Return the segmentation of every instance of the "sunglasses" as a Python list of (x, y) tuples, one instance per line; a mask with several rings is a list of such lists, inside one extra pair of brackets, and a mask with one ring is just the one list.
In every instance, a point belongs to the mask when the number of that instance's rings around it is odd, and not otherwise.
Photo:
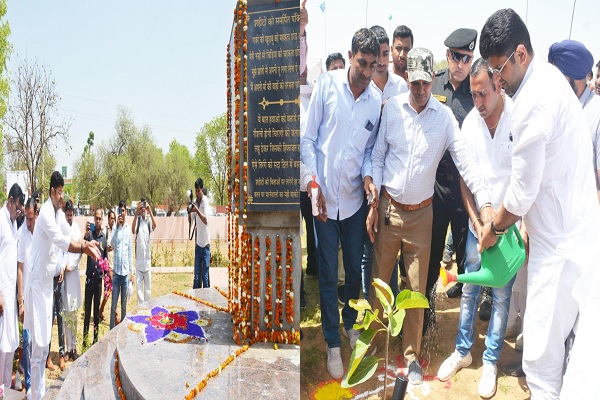
[(467, 64), (473, 57), (473, 56), (465, 54), (450, 50), (450, 55), (454, 62), (459, 63), (462, 59), (463, 64)]

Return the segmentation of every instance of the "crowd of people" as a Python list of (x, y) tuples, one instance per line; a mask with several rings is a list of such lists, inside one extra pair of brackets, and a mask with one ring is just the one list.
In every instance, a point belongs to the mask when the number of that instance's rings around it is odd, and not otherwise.
[[(569, 39), (550, 46), (547, 63), (533, 48), (526, 24), (512, 9), (501, 9), (490, 16), (480, 31), (459, 27), (445, 39), (447, 68), (435, 72), (432, 51), (415, 45), (412, 30), (401, 24), (390, 38), (381, 26), (359, 29), (352, 38), (347, 65), (339, 52), (327, 57), (327, 70), (314, 83), (307, 80), (308, 16), (302, 3), (300, 24), (301, 46), (301, 209), (307, 226), (307, 274), (317, 276), (328, 373), (335, 379), (343, 378), (338, 291), (342, 305), (342, 331), (352, 349), (362, 333), (353, 328), (358, 314), (348, 303), (362, 294), (382, 316), (381, 304), (369, 286), (376, 277), (389, 283), (397, 294), (399, 273), (405, 288), (426, 294), (431, 301), (427, 319), (423, 309), (407, 309), (403, 327), (402, 346), (409, 381), (420, 385), (424, 375), (419, 360), (422, 337), (435, 317), (435, 287), (446, 244), (446, 233), (450, 228), (459, 274), (481, 269), (481, 252), (493, 245), (515, 223), (527, 247), (527, 261), (516, 277), (500, 289), (460, 283), (448, 289), (448, 297), (461, 297), (455, 350), (440, 366), (436, 377), (443, 382), (471, 364), (475, 322), (481, 297), (480, 319), (489, 319), (478, 395), (490, 399), (496, 392), (499, 361), (509, 321), (513, 329), (515, 307), (522, 315), (523, 370), (533, 399), (565, 399), (588, 398), (594, 393), (593, 362), (598, 351), (591, 338), (598, 325), (597, 316), (599, 278), (592, 249), (599, 241), (599, 171), (600, 99), (593, 77), (594, 58), (584, 44)], [(316, 187), (317, 214), (311, 213), (310, 201)], [(476, 44), (482, 57), (474, 60)], [(518, 296), (526, 291), (526, 301)]]
[[(110, 297), (110, 329), (120, 322), (117, 303), (121, 297), (120, 317), (125, 318), (127, 297), (132, 295), (134, 275), (138, 278), (136, 283), (138, 304), (149, 301), (151, 296), (151, 249), (150, 236), (157, 226), (149, 203), (144, 198), (138, 203), (131, 227), (128, 223), (125, 201), (121, 201), (117, 209), (108, 211), (108, 225), (103, 227), (104, 211), (101, 207), (95, 210), (93, 224), (88, 221), (83, 236), (74, 218), (74, 206), (71, 200), (64, 201), (64, 179), (57, 170), (51, 175), (49, 199), (39, 205), (39, 193), (35, 193), (26, 200), (20, 185), (15, 184), (9, 189), (8, 198), (0, 212), (0, 252), (3, 266), (0, 270), (0, 380), (7, 388), (12, 387), (14, 354), (21, 341), (22, 349), (14, 387), (21, 385), (18, 370), (23, 374), (28, 399), (39, 399), (45, 394), (45, 368), (56, 369), (49, 355), (53, 323), (57, 324), (59, 367), (64, 370), (66, 361), (77, 359), (78, 310), (84, 304), (83, 348), (89, 347), (88, 336), (93, 302), (93, 343), (98, 342), (98, 327), (104, 316), (104, 307)], [(85, 286), (82, 294), (79, 265), (83, 254), (87, 255), (85, 274)], [(18, 320), (22, 323), (22, 335), (20, 338)], [(133, 259), (135, 245), (135, 264)]]

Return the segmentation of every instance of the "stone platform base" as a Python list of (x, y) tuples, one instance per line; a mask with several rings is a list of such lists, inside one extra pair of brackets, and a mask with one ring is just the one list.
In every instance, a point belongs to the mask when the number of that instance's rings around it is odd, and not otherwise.
[[(182, 343), (174, 343), (163, 339), (147, 344), (145, 334), (139, 331), (139, 325), (135, 325), (127, 319), (73, 363), (59, 391), (49, 398), (64, 399), (102, 399), (119, 398), (114, 371), (116, 354), (118, 357), (118, 369), (123, 391), (127, 399), (183, 399), (200, 382), (239, 348), (232, 339), (233, 328), (230, 314), (218, 311), (196, 301), (172, 293), (152, 300), (144, 307), (132, 311), (132, 314), (141, 313), (156, 306), (197, 311), (202, 319), (210, 320), (211, 324), (205, 329), (207, 340), (194, 340)], [(195, 398), (200, 399), (236, 400), (265, 398), (282, 399), (298, 399), (300, 380), (300, 347), (293, 345), (279, 345), (276, 351), (272, 344), (254, 344), (235, 359), (218, 375), (208, 380), (207, 385)], [(191, 295), (226, 308), (226, 299), (215, 290), (211, 288), (186, 291)]]

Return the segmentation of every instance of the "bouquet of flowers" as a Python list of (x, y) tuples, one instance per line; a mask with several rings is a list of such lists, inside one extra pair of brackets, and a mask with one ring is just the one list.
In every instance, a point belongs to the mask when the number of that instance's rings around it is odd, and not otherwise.
[(98, 262), (98, 264), (101, 268), (103, 272), (104, 288), (104, 297), (108, 297), (112, 290), (112, 277), (110, 265), (108, 258), (103, 258), (101, 257)]

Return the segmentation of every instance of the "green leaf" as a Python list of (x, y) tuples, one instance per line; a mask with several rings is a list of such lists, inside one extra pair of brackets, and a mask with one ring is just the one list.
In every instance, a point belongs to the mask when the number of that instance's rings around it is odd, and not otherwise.
[(354, 386), (363, 382), (370, 378), (375, 372), (377, 368), (379, 361), (378, 357), (371, 356), (367, 356), (362, 360), (358, 366), (351, 374), (350, 370), (344, 377), (341, 384), (342, 388), (348, 388)]
[(359, 337), (351, 354), (348, 374), (352, 374), (359, 364), (367, 352), (371, 342), (377, 331), (370, 329), (366, 329), (361, 332)]
[(408, 290), (404, 290), (397, 296), (395, 305), (396, 309), (426, 308), (429, 308), (429, 303), (426, 297), (422, 294), (418, 292)]
[(378, 319), (379, 310), (375, 310), (375, 313), (371, 312), (365, 312), (365, 315), (363, 320), (362, 327), (365, 329), (369, 329), (370, 325), (374, 322), (379, 320)]
[(384, 310), (388, 315), (391, 314), (394, 299), (393, 294), (390, 287), (384, 282), (380, 278), (375, 278), (372, 284), (375, 288), (376, 292), (376, 296), (380, 301)]
[(402, 309), (398, 309), (393, 312), (389, 319), (391, 331), (391, 335), (394, 337), (398, 336), (402, 328), (404, 318), (405, 318), (406, 311)]
[(367, 300), (363, 299), (355, 300), (357, 299), (351, 299), (349, 302), (349, 306), (354, 309), (360, 312), (361, 311), (368, 310), (372, 310), (370, 303)]

